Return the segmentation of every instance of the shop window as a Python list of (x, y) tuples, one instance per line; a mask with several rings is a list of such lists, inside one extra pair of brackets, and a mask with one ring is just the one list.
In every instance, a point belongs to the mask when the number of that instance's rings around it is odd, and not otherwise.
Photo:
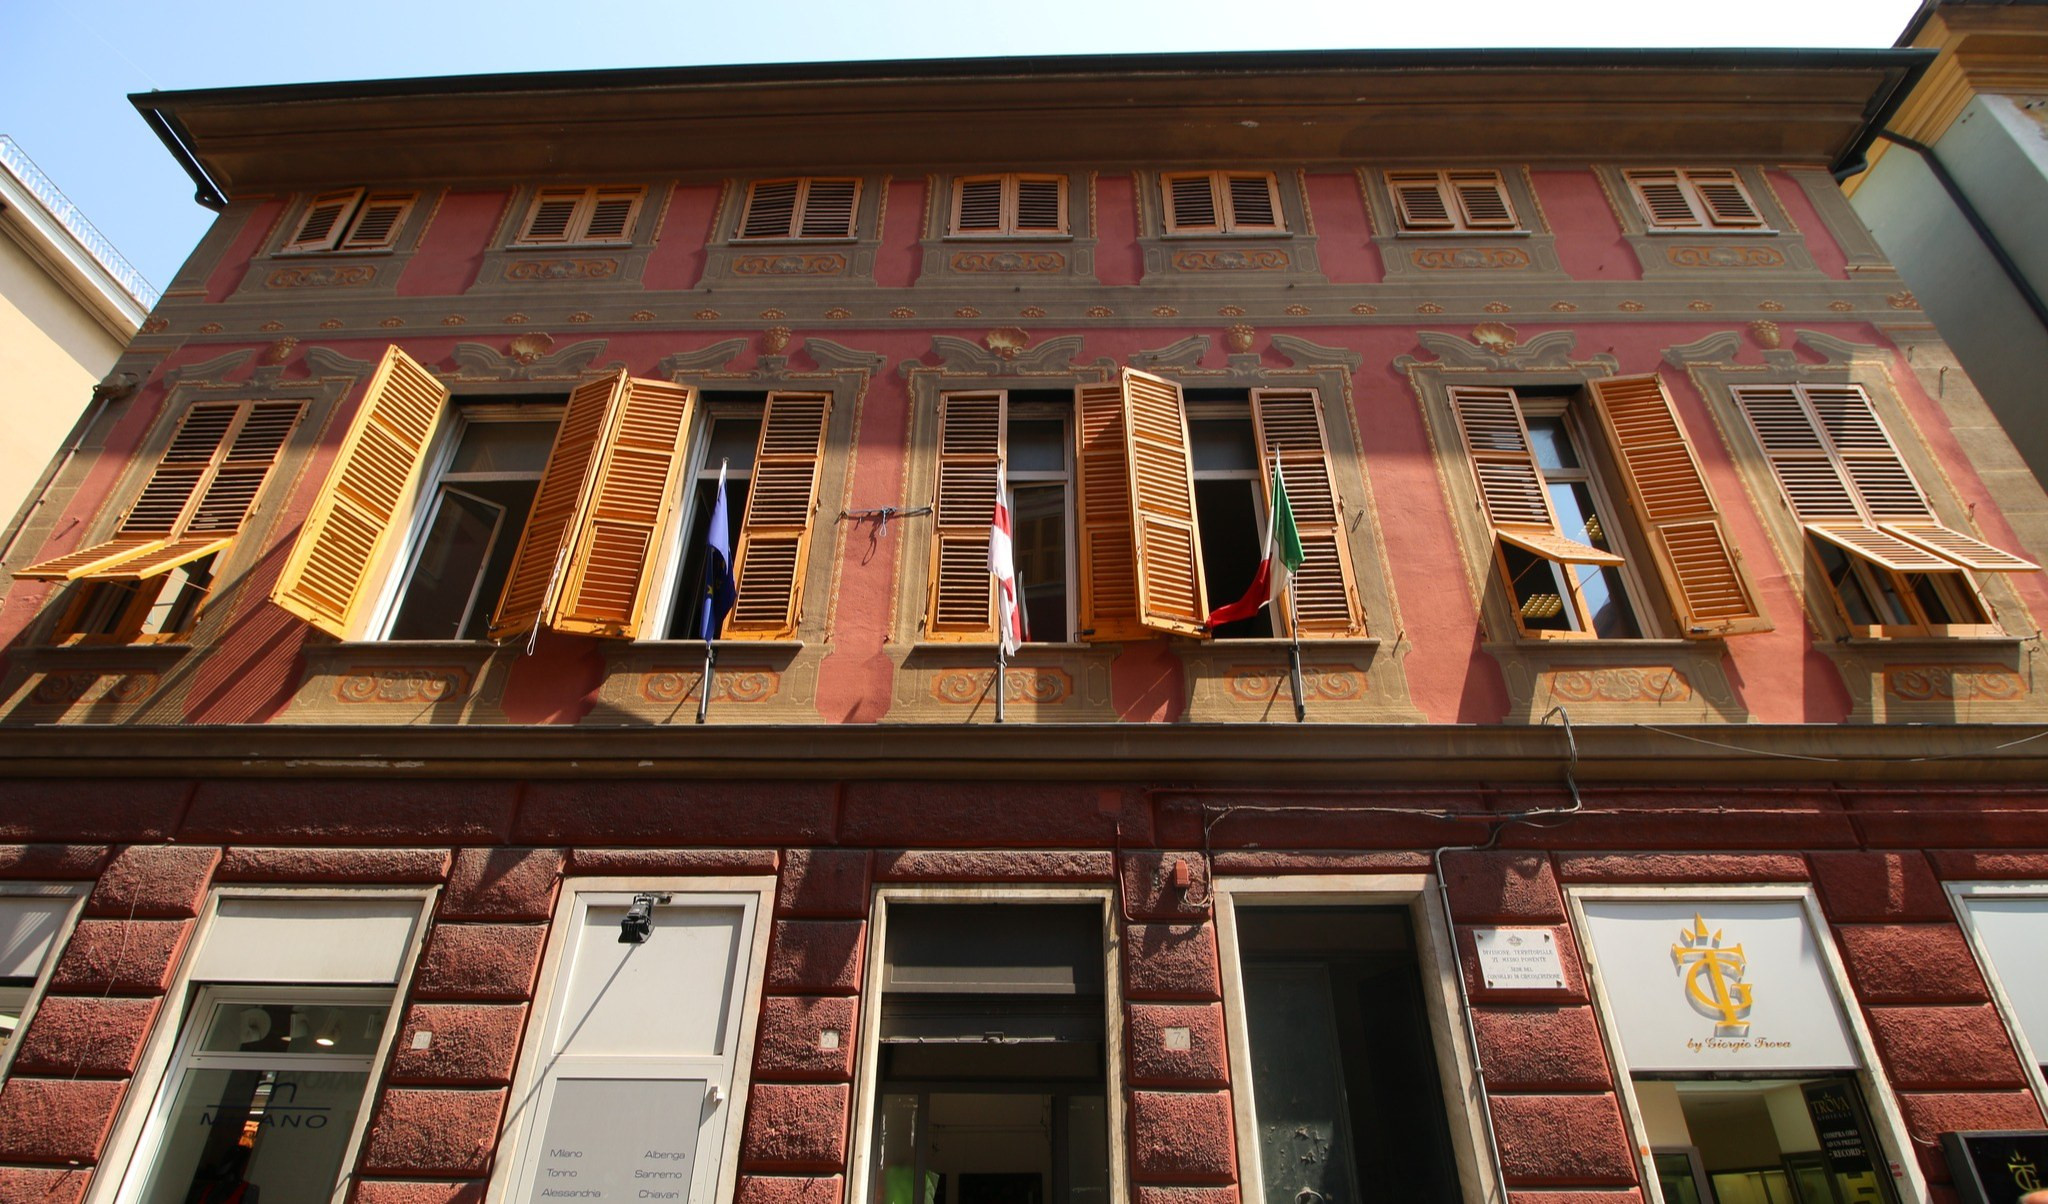
[(1239, 906), (1234, 910), (1257, 1163), (1262, 1204), (1395, 1199), (1423, 1204), (1452, 1204), (1463, 1199), (1427, 1010), (1408, 908)]
[(1067, 177), (1060, 175), (1009, 174), (959, 177), (953, 181), (953, 203), (950, 233), (956, 236), (1046, 236), (1067, 234)]
[(849, 178), (805, 178), (756, 181), (750, 184), (737, 236), (741, 240), (825, 240), (854, 238), (861, 180)]
[(1632, 1087), (1648, 1130), (1654, 1170), (1665, 1204), (1896, 1204), (1887, 1170), (1876, 1157), (1872, 1131), (1856, 1083), (1848, 1077), (1787, 1078), (1726, 1082), (1666, 1081), (1638, 1077)]
[(644, 186), (615, 187), (543, 188), (536, 191), (512, 244), (516, 246), (562, 246), (619, 244), (631, 242), (636, 220), (645, 197)]
[(515, 1098), (532, 1101), (513, 1115), (499, 1165), (513, 1183), (505, 1198), (537, 1201), (552, 1197), (657, 1200), (707, 1200), (731, 1197), (729, 1158), (745, 1108), (745, 1076), (752, 1052), (743, 1046), (752, 1025), (745, 1006), (748, 984), (759, 979), (763, 939), (760, 893), (679, 892), (586, 886), (567, 892), (550, 961), (550, 987), (515, 1088)]
[[(628, 639), (659, 627), (650, 616), (672, 604), (654, 567), (686, 495), (692, 436), (717, 439), (718, 424), (694, 425), (696, 389), (614, 373), (575, 389), (552, 427), (549, 412), (532, 406), (455, 405), (434, 376), (393, 347), (378, 372), (272, 596), (280, 606), (340, 638), (513, 638), (542, 625), (579, 634)], [(729, 638), (782, 638), (794, 632), (830, 396), (774, 392), (762, 403), (737, 556), (740, 597), (723, 633)]]
[[(1483, 511), (1492, 529), (1496, 565), (1522, 635), (1531, 638), (1635, 638), (1658, 633), (1645, 608), (1644, 584), (1633, 568), (1646, 560), (1655, 567), (1679, 633), (1694, 639), (1766, 628), (1726, 534), (1720, 514), (1667, 393), (1655, 376), (1595, 381), (1582, 392), (1465, 386), (1447, 389)], [(1633, 524), (1613, 502), (1617, 484), (1629, 500)]]
[[(377, 1069), (385, 1060), (396, 1024), (394, 1003), (416, 947), (426, 899), (417, 893), (366, 891), (325, 897), (255, 893), (217, 898), (166, 1013), (172, 1036), (167, 1066), (142, 1068), (137, 1084), (150, 1084), (136, 1102), (148, 1105), (120, 1195), (139, 1204), (327, 1199), (337, 1194), (361, 1137)], [(121, 1166), (126, 1152), (117, 1142), (105, 1164)]]
[(1444, 170), (1436, 171), (1387, 171), (1386, 184), (1394, 201), (1399, 231), (1406, 233), (1517, 232), (1522, 228), (1500, 172), (1483, 170)]
[(416, 192), (374, 192), (359, 188), (319, 194), (309, 200), (292, 237), (283, 245), (282, 252), (299, 253), (330, 251), (379, 251), (392, 249), (418, 197)]
[(126, 643), (177, 639), (188, 632), (208, 595), (218, 561), (239, 535), (282, 450), (305, 409), (300, 401), (197, 403), (185, 412), (163, 455), (111, 538), (16, 571), (16, 578), (81, 583), (68, 597), (57, 624), (56, 638), (68, 642)]
[(17, 1034), (30, 1017), (56, 949), (76, 911), (79, 891), (71, 887), (10, 884), (0, 888), (0, 1074), (5, 1074)]
[(2039, 566), (1942, 524), (1863, 390), (1858, 385), (1765, 385), (1733, 387), (1732, 392), (1817, 560), (1851, 635), (1878, 636), (1995, 634), (1998, 629), (1970, 574), (1974, 572), (2027, 572)]
[(887, 906), (867, 1204), (1108, 1204), (1110, 1173), (1102, 914), (1099, 905), (1033, 904), (926, 904), (897, 902)]
[(1214, 171), (1163, 173), (1160, 178), (1168, 235), (1211, 234), (1285, 233), (1277, 182), (1272, 172)]
[(1727, 230), (1768, 233), (1765, 222), (1737, 171), (1722, 169), (1633, 169), (1623, 172), (1649, 232)]
[(2019, 1046), (2043, 1075), (2036, 1088), (2048, 1087), (2048, 964), (2040, 955), (2048, 945), (2048, 884), (2036, 882), (1987, 882), (1949, 885), (1988, 979), (1999, 986), (2000, 1002)]
[(994, 608), (986, 551), (1000, 461), (1011, 511), (1013, 548), (1031, 641), (1108, 641), (1165, 635), (1270, 636), (1285, 618), (1262, 614), (1213, 633), (1203, 628), (1214, 598), (1237, 599), (1250, 584), (1263, 551), (1271, 463), (1279, 457), (1307, 558), (1295, 581), (1295, 608), (1303, 635), (1356, 635), (1364, 630), (1315, 392), (1304, 389), (1210, 390), (1191, 400), (1172, 381), (1125, 369), (1116, 381), (1063, 393), (956, 392), (941, 396), (938, 486), (926, 629), (931, 640), (994, 641)]

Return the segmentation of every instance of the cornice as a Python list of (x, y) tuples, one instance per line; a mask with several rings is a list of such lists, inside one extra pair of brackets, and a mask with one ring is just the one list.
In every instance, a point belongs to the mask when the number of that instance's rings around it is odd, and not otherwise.
[(2015, 7), (1963, 6), (1936, 10), (1914, 38), (1916, 48), (1937, 50), (1937, 57), (1888, 126), (1895, 131), (1929, 146), (1943, 135), (1975, 97), (1982, 93), (2048, 93), (2048, 6)]
[(57, 727), (0, 730), (0, 779), (92, 778), (434, 779), (487, 778), (990, 780), (1114, 780), (1170, 784), (1391, 783), (1558, 783), (1569, 763), (1578, 782), (1685, 784), (1856, 783), (2033, 784), (2048, 781), (2048, 729), (2027, 725), (1959, 724), (1950, 726), (1718, 725), (1505, 726), (1304, 724), (955, 726), (465, 727), (378, 729), (291, 726)]

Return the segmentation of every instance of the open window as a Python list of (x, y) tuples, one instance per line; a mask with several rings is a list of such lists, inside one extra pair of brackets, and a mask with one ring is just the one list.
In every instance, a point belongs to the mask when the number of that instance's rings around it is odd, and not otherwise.
[[(697, 390), (672, 383), (631, 378), (622, 370), (579, 386), (562, 405), (457, 404), (433, 374), (393, 347), (381, 365), (272, 595), (278, 605), (339, 638), (510, 639), (542, 626), (576, 634), (630, 639), (656, 627), (651, 615), (666, 604), (655, 567), (683, 496), (693, 431), (701, 445), (719, 429), (695, 423)], [(729, 638), (784, 638), (795, 628), (830, 396), (816, 393), (772, 393), (759, 409), (737, 553), (739, 600), (722, 633)]]
[(122, 643), (176, 639), (189, 630), (210, 589), (217, 563), (239, 535), (281, 451), (305, 411), (301, 401), (197, 402), (186, 411), (157, 466), (111, 538), (16, 571), (16, 578), (82, 583), (59, 618), (57, 636), (64, 641)]
[[(1646, 559), (1654, 565), (1680, 634), (1697, 639), (1767, 628), (1697, 460), (1662, 382), (1652, 376), (1595, 381), (1584, 390), (1548, 391), (1454, 385), (1447, 391), (1494, 541), (1495, 559), (1522, 634), (1534, 638), (1638, 638), (1654, 632), (1644, 605), (1644, 583), (1630, 568)], [(1632, 529), (1612, 500), (1619, 485), (1636, 520)]]
[(1279, 458), (1307, 559), (1294, 581), (1296, 614), (1304, 636), (1340, 636), (1362, 634), (1365, 620), (1354, 582), (1316, 392), (1310, 389), (1222, 389), (1185, 392), (1174, 382), (1125, 368), (1116, 381), (1064, 391), (975, 391), (941, 395), (938, 482), (926, 630), (932, 641), (993, 641), (993, 590), (986, 556), (999, 461), (1010, 507), (1013, 553), (1024, 604), (1027, 641), (1144, 639), (1158, 633), (1228, 638), (1284, 634), (1285, 617), (1264, 614), (1211, 633), (1203, 629), (1213, 598), (1241, 596), (1257, 572), (1266, 533), (1272, 463)]
[(75, 916), (84, 887), (11, 883), (0, 886), (0, 1077), (4, 1075), (11, 1062), (15, 1040), (44, 987), (55, 952)]
[(2038, 565), (1942, 524), (1860, 385), (1738, 385), (1731, 390), (1828, 580), (1840, 613), (1854, 635), (1874, 636), (1991, 634), (1999, 630), (1970, 573), (2038, 571)]
[(286, 254), (328, 251), (383, 251), (394, 246), (405, 221), (419, 197), (412, 191), (372, 191), (359, 188), (319, 194), (309, 200), (292, 237), (281, 248)]
[(1103, 921), (1100, 904), (1032, 903), (919, 903), (897, 900), (887, 905), (866, 1204), (1106, 1204), (1112, 1198)]

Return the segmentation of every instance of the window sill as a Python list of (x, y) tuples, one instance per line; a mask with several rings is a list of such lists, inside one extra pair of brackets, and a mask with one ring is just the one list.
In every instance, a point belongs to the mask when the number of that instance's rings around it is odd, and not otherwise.
[(1682, 227), (1678, 228), (1646, 226), (1643, 233), (1655, 237), (1678, 236), (1715, 236), (1720, 237), (1777, 236), (1781, 231), (1767, 227)]
[(184, 641), (151, 640), (130, 642), (101, 641), (56, 643), (19, 649), (10, 654), (10, 659), (21, 665), (63, 664), (70, 667), (85, 668), (104, 663), (126, 666), (175, 662), (196, 649), (197, 645)]
[(1001, 232), (950, 232), (942, 237), (943, 241), (964, 243), (981, 242), (1016, 242), (1061, 243), (1074, 241), (1076, 236), (1070, 233), (1052, 233), (1030, 232), (1011, 233)]
[(1219, 240), (1242, 239), (1281, 240), (1293, 237), (1293, 232), (1285, 230), (1252, 230), (1248, 231), (1166, 231), (1160, 237), (1169, 240)]
[(630, 240), (617, 241), (594, 241), (535, 243), (526, 243), (516, 242), (508, 245), (503, 249), (508, 252), (526, 252), (562, 250), (613, 249), (631, 248), (637, 244)]
[(1418, 230), (1400, 229), (1395, 231), (1396, 238), (1421, 240), (1429, 239), (1502, 238), (1528, 238), (1538, 232), (1526, 228), (1477, 230), (1451, 229)]
[[(1011, 663), (1036, 651), (1046, 655), (1079, 653), (1094, 650), (1112, 650), (1121, 646), (1122, 641), (1084, 642), (1025, 642), (1011, 659)], [(914, 655), (941, 655), (966, 651), (975, 652), (993, 659), (997, 645), (994, 640), (984, 641), (915, 641), (910, 647)]]
[(316, 250), (294, 251), (281, 250), (270, 255), (270, 259), (291, 261), (337, 257), (350, 258), (361, 258), (392, 255), (398, 251), (398, 247), (381, 247), (377, 248), (355, 248), (351, 249), (335, 248)]
[(853, 245), (860, 242), (859, 236), (832, 236), (811, 238), (770, 237), (758, 238), (733, 238), (726, 244), (732, 247), (832, 245)]
[(1961, 647), (1978, 648), (2015, 648), (2024, 642), (2022, 637), (1999, 632), (1946, 635), (1921, 633), (1894, 636), (1876, 635), (1852, 635), (1841, 637), (1837, 642), (1852, 648), (1921, 649), (1933, 652)]
[[(803, 640), (758, 640), (738, 638), (721, 638), (715, 642), (719, 650), (739, 649), (758, 650), (765, 652), (792, 653), (800, 652), (806, 645)], [(622, 647), (649, 652), (688, 651), (701, 656), (706, 646), (706, 641), (699, 639), (644, 639), (621, 643)]]

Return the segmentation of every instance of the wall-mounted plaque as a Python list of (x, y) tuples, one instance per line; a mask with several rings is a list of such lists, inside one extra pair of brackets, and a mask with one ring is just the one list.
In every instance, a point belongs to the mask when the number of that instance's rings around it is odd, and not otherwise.
[(1941, 1135), (1942, 1145), (1959, 1195), (1966, 1204), (2015, 1204), (2025, 1193), (2048, 1188), (2048, 1131), (1980, 1131), (1946, 1132)]
[(1554, 933), (1549, 928), (1477, 928), (1474, 934), (1483, 985), (1490, 989), (1558, 990), (1565, 986), (1562, 964)]
[(556, 1082), (530, 1195), (529, 1204), (564, 1204), (568, 1201), (664, 1201), (688, 1204), (706, 1088), (706, 1081), (563, 1077)]

